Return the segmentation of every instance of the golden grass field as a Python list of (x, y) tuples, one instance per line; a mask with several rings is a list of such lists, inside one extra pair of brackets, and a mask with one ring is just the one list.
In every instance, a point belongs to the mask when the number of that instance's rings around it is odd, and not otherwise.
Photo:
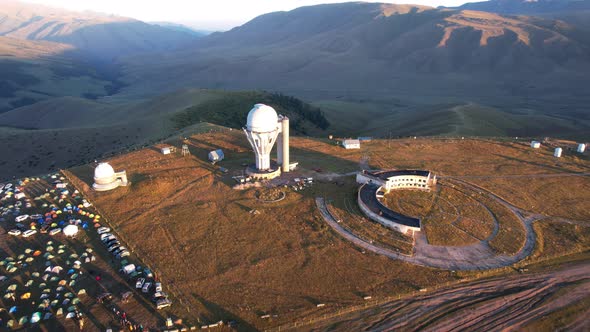
[[(567, 155), (558, 162), (550, 156), (550, 151), (530, 151), (524, 142), (498, 142), (483, 140), (411, 139), (364, 142), (361, 150), (345, 150), (329, 140), (298, 137), (291, 138), (291, 159), (300, 162), (300, 168), (288, 177), (313, 176), (316, 180), (314, 186), (298, 193), (286, 188), (287, 198), (279, 203), (261, 203), (255, 196), (257, 188), (235, 190), (230, 176), (241, 174), (244, 164), (254, 160), (242, 131), (227, 131), (199, 134), (188, 138), (192, 156), (162, 155), (155, 146), (107, 160), (117, 170), (126, 170), (132, 185), (100, 194), (91, 190), (93, 167), (88, 165), (67, 170), (77, 184), (123, 238), (170, 288), (175, 304), (166, 312), (193, 322), (208, 323), (235, 318), (243, 329), (263, 329), (362, 303), (365, 296), (380, 298), (445, 283), (456, 278), (447, 271), (417, 266), (361, 251), (335, 234), (324, 222), (316, 208), (314, 198), (321, 195), (331, 200), (332, 208), (344, 219), (352, 219), (351, 227), (359, 227), (361, 218), (356, 207), (345, 206), (343, 201), (356, 202), (352, 179), (337, 174), (358, 170), (360, 160), (368, 157), (370, 166), (376, 168), (427, 168), (440, 176), (485, 176), (579, 172), (588, 168), (588, 160)], [(554, 243), (563, 237), (579, 248), (588, 248), (587, 236), (573, 236), (569, 226), (559, 223), (546, 230), (541, 225), (535, 228), (543, 234), (543, 245), (536, 246), (535, 257), (551, 256), (556, 252)], [(498, 252), (511, 253), (522, 243), (520, 227), (492, 202), (485, 202), (501, 220), (500, 235), (491, 242)], [(487, 218), (483, 210), (468, 204), (469, 199), (458, 199), (451, 188), (445, 188), (449, 193), (446, 199), (461, 207), (459, 211), (469, 218)], [(550, 178), (549, 185), (534, 198), (541, 202), (558, 202), (562, 197), (552, 195), (565, 178)], [(220, 165), (230, 170), (226, 175), (206, 161), (207, 151), (223, 147), (227, 158)], [(513, 183), (489, 178), (472, 181), (493, 191), (511, 190)], [(392, 240), (374, 224), (362, 231), (367, 235), (381, 236), (380, 241), (392, 246), (404, 237)], [(458, 227), (468, 230), (474, 237), (483, 238), (490, 233), (489, 227), (474, 228), (464, 219), (458, 221)], [(572, 204), (569, 217), (584, 216), (584, 206)], [(588, 225), (579, 225), (581, 234), (588, 234)], [(464, 231), (449, 231), (449, 237), (456, 237)], [(168, 143), (178, 146), (182, 143), (175, 138)], [(467, 240), (451, 238), (450, 244)], [(586, 191), (577, 193), (582, 197), (590, 194)], [(483, 185), (484, 180), (496, 185)], [(268, 320), (259, 317), (271, 314)], [(249, 213), (255, 208), (260, 214)]]

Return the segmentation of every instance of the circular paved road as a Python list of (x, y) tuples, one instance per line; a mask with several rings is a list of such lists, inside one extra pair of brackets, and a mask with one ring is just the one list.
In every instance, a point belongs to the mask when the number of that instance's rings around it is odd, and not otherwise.
[(428, 244), (425, 234), (418, 231), (415, 235), (415, 253), (411, 257), (382, 247), (377, 246), (362, 239), (340, 226), (334, 217), (329, 213), (324, 199), (320, 197), (316, 198), (316, 203), (325, 221), (341, 236), (362, 248), (381, 255), (419, 265), (452, 270), (481, 270), (497, 268), (511, 265), (522, 260), (531, 254), (535, 245), (536, 237), (532, 225), (534, 221), (544, 218), (544, 216), (529, 214), (515, 207), (498, 196), (480, 187), (461, 180), (454, 179), (464, 185), (485, 193), (511, 210), (522, 223), (525, 229), (526, 239), (522, 248), (514, 256), (500, 255), (494, 252), (485, 241), (465, 246), (436, 246)]

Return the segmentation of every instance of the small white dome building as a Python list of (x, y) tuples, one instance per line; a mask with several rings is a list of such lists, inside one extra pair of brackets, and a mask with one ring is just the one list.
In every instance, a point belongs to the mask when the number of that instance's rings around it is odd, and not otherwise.
[(276, 131), (278, 128), (278, 116), (276, 111), (272, 107), (262, 104), (256, 104), (249, 113), (247, 117), (247, 129), (252, 132), (259, 133), (264, 133)]
[(112, 166), (105, 162), (106, 163), (101, 163), (95, 168), (93, 189), (96, 191), (106, 191), (114, 189), (120, 186), (126, 186), (128, 183), (126, 173), (125, 171), (119, 172), (115, 172)]

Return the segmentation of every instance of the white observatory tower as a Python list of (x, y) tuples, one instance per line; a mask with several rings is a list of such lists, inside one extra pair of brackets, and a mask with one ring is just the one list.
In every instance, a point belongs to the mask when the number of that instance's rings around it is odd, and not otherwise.
[(256, 170), (250, 175), (263, 178), (271, 178), (279, 175), (281, 170), (270, 162), (270, 155), (274, 144), (278, 137), (279, 144), (277, 150), (277, 164), (281, 167), (283, 172), (289, 172), (289, 119), (284, 116), (279, 116), (275, 110), (271, 107), (263, 104), (256, 104), (249, 113), (247, 117), (247, 125), (243, 129), (256, 155)]

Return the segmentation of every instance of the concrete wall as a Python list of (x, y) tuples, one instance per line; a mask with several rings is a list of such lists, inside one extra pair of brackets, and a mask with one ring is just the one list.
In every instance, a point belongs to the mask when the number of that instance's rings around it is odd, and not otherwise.
[(357, 197), (358, 204), (362, 212), (370, 219), (383, 225), (384, 226), (405, 234), (411, 231), (420, 231), (420, 228), (412, 227), (407, 226), (396, 223), (375, 213), (368, 208), (363, 202), (361, 198), (359, 193)]
[(362, 173), (363, 172), (358, 172), (356, 175), (356, 182), (359, 184), (363, 184), (372, 183), (377, 184), (381, 186), (385, 186), (385, 182), (380, 179), (371, 177), (367, 175)]

